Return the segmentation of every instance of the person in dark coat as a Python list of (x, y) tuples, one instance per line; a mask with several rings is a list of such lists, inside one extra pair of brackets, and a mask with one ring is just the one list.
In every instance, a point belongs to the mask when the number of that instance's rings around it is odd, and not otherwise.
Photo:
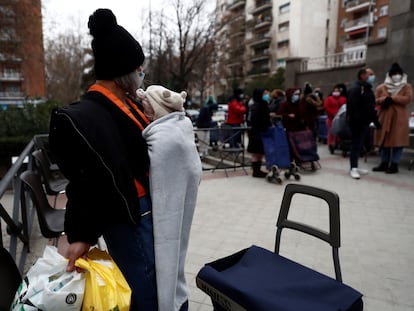
[(368, 174), (367, 170), (358, 168), (358, 161), (362, 147), (369, 130), (370, 123), (374, 123), (378, 129), (380, 126), (375, 108), (375, 97), (372, 88), (375, 78), (374, 73), (372, 69), (367, 68), (365, 69), (360, 69), (357, 75), (358, 79), (351, 87), (348, 92), (347, 104), (347, 119), (351, 132), (350, 168), (350, 176), (355, 179), (359, 179), (361, 174)]
[(282, 104), (276, 114), (282, 117), (282, 122), (287, 132), (291, 132), (305, 130), (309, 126), (307, 116), (307, 103), (301, 99), (301, 89), (296, 87), (291, 87), (286, 90), (286, 101)]
[(197, 118), (196, 123), (197, 128), (200, 129), (197, 133), (199, 141), (199, 152), (201, 157), (208, 156), (208, 148), (210, 144), (210, 129), (212, 126), (212, 117), (214, 112), (218, 110), (218, 106), (214, 99), (214, 97), (210, 95), (201, 109)]
[(261, 171), (262, 162), (264, 155), (264, 148), (261, 136), (261, 133), (266, 131), (271, 125), (270, 118), (270, 114), (268, 106), (268, 102), (265, 100), (269, 92), (262, 88), (256, 88), (253, 92), (253, 104), (250, 111), (251, 113), (251, 128), (249, 132), (249, 141), (247, 151), (252, 154), (252, 166), (253, 172), (252, 176), (262, 178), (268, 174), (265, 172)]

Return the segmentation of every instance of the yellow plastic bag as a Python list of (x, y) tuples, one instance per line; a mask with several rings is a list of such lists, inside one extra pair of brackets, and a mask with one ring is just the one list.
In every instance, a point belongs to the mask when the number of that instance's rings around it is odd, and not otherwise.
[(88, 254), (88, 259), (79, 258), (75, 265), (80, 268), (87, 270), (85, 281), (85, 288), (82, 311), (108, 311), (113, 310), (128, 311), (130, 307), (131, 294), (131, 290), (123, 275), (113, 260), (107, 252), (94, 248)]

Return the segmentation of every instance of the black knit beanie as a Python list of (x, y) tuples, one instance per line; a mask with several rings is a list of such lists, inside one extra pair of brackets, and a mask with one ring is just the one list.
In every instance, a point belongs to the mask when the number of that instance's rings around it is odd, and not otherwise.
[(96, 79), (101, 80), (110, 80), (131, 73), (144, 63), (145, 57), (139, 42), (134, 39), (131, 34), (118, 24), (115, 16), (111, 10), (107, 9), (97, 9), (89, 18), (88, 27), (93, 38), (91, 45), (95, 60), (95, 71)]
[(389, 76), (391, 76), (398, 73), (402, 75), (403, 74), (403, 70), (398, 63), (393, 63), (391, 66), (391, 67), (388, 73), (389, 73)]

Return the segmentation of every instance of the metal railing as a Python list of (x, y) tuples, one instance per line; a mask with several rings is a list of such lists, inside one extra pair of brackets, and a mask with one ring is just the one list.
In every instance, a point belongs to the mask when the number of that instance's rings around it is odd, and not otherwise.
[(366, 59), (366, 54), (367, 48), (360, 49), (343, 53), (332, 54), (321, 57), (304, 59), (301, 63), (300, 70), (302, 72), (310, 71), (315, 70), (322, 70), (326, 69), (350, 66), (364, 63)]
[[(4, 247), (3, 235), (10, 235), (9, 252), (18, 265), (20, 272), (23, 272), (24, 267), (27, 255), (30, 251), (30, 237), (32, 229), (33, 220), (35, 216), (35, 210), (31, 205), (31, 201), (28, 192), (24, 190), (19, 177), (21, 173), (27, 169), (33, 169), (33, 160), (32, 153), (36, 147), (36, 139), (47, 137), (47, 135), (37, 135), (30, 141), (20, 155), (19, 155), (5, 175), (0, 181), (0, 230), (2, 234), (0, 236), (0, 246)], [(3, 205), (5, 193), (10, 192), (10, 186), (13, 189), (12, 194), (13, 199), (10, 215), (8, 209)], [(2, 228), (2, 220), (6, 224), (6, 228)], [(22, 244), (21, 250), (18, 251), (18, 244)], [(5, 229), (5, 234), (2, 233)], [(6, 206), (8, 207), (10, 211), (10, 206)]]

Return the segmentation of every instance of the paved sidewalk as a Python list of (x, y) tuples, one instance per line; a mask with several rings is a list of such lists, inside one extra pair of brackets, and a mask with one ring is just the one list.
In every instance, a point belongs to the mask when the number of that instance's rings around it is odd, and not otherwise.
[[(352, 180), (348, 174), (349, 158), (343, 158), (339, 153), (330, 156), (326, 145), (319, 145), (322, 169), (312, 173), (303, 173), (299, 182), (335, 191), (339, 194), (341, 207), (341, 228), (342, 246), (339, 252), (344, 282), (362, 292), (365, 306), (364, 310), (387, 311), (403, 311), (414, 310), (414, 179), (414, 171), (407, 171), (408, 161), (407, 155), (403, 160), (399, 174), (391, 175), (371, 172), (359, 180)], [(195, 286), (195, 276), (204, 264), (254, 244), (273, 250), (274, 245), (275, 225), (285, 185), (295, 180), (284, 181), (283, 185), (270, 184), (263, 179), (253, 178), (244, 174), (243, 170), (239, 169), (234, 172), (230, 169), (228, 178), (222, 170), (213, 172), (205, 171), (200, 187), (198, 202), (193, 223), (186, 269), (186, 273), (190, 288), (190, 311), (212, 311), (210, 298)], [(330, 247), (326, 243), (286, 229), (282, 235), (281, 254), (334, 277), (334, 273)], [(328, 218), (326, 206), (315, 199), (303, 200), (293, 198), (292, 218), (299, 220), (305, 219), (316, 226), (328, 227)], [(32, 242), (32, 251), (27, 258), (26, 271), (42, 253), (47, 241), (40, 236), (37, 224), (35, 224)], [(378, 163), (378, 156), (370, 156), (365, 164), (362, 158), (359, 165), (370, 170)], [(6, 247), (8, 236), (3, 236)], [(7, 196), (1, 200), (4, 205)]]
[[(349, 159), (343, 157), (338, 153), (330, 156), (326, 145), (319, 145), (322, 169), (312, 173), (303, 173), (299, 183), (308, 184), (337, 192), (340, 197), (342, 246), (339, 251), (342, 270), (343, 282), (363, 292), (364, 310), (387, 311), (403, 311), (414, 310), (414, 182), (414, 171), (407, 170), (408, 158), (403, 159), (399, 174), (392, 175), (371, 172), (371, 168), (377, 165), (378, 156), (368, 157), (367, 162), (360, 160), (360, 166), (369, 169), (370, 173), (359, 180), (351, 179), (348, 173)], [(193, 224), (187, 266), (187, 276), (191, 286), (190, 301), (190, 310), (197, 311), (212, 310), (210, 299), (195, 286), (195, 275), (204, 264), (254, 244), (273, 250), (274, 245), (275, 225), (285, 185), (295, 180), (284, 181), (283, 185), (271, 184), (262, 179), (251, 178), (239, 170), (234, 173), (230, 171), (228, 179), (220, 170), (214, 173), (206, 172), (200, 187), (198, 203)], [(326, 243), (286, 229), (282, 235), (281, 254), (305, 264), (321, 272), (334, 277), (334, 273), (330, 247)], [(293, 200), (292, 218), (299, 220), (305, 219), (315, 225), (328, 229), (328, 218), (326, 205), (315, 199), (301, 201), (298, 195), (298, 201)]]

